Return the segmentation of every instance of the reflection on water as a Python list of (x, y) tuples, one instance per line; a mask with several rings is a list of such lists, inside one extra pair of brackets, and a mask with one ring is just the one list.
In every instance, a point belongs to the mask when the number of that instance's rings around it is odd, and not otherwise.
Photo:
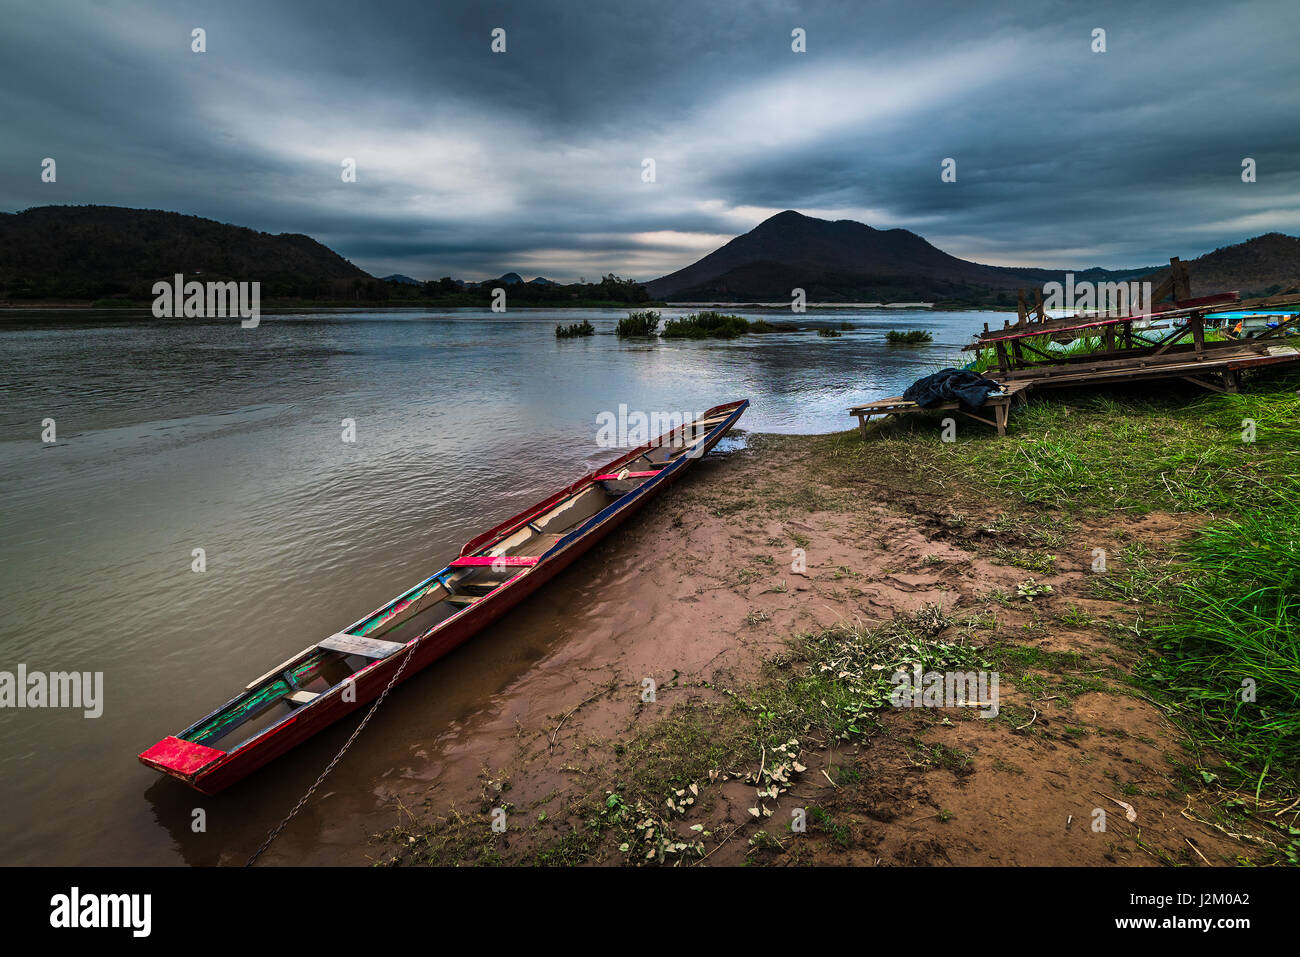
[[(0, 669), (103, 671), (105, 714), (92, 721), (71, 710), (0, 710), (0, 863), (214, 863), (231, 859), (231, 845), (252, 847), (313, 778), (353, 726), (347, 720), (227, 795), (202, 798), (136, 764), (133, 754), (213, 709), (265, 668), (375, 607), (449, 559), (462, 542), (617, 454), (596, 444), (597, 415), (623, 405), (647, 412), (695, 411), (739, 397), (753, 402), (740, 425), (747, 430), (808, 433), (846, 430), (848, 405), (895, 393), (919, 376), (953, 363), (988, 314), (879, 311), (807, 314), (801, 324), (854, 324), (838, 338), (783, 332), (724, 342), (619, 342), (612, 333), (620, 312), (584, 313), (598, 328), (594, 338), (555, 341), (554, 324), (575, 319), (559, 310), (506, 318), (486, 312), (335, 312), (267, 318), (253, 331), (232, 322), (163, 322), (131, 316), (6, 314), (0, 324), (0, 522), (0, 571), (5, 607), (0, 622)], [(564, 636), (528, 634), (522, 609), (493, 630), (491, 654), (471, 646), (453, 656), (454, 683), (436, 668), (410, 682), (366, 733), (366, 756), (341, 767), (326, 787), (373, 795), (396, 766), (432, 774), (453, 731)], [(901, 349), (882, 342), (887, 328), (931, 330), (933, 345)], [(215, 824), (206, 835), (191, 832), (191, 812), (201, 805)], [(56, 421), (57, 444), (39, 441), (45, 418)], [(190, 569), (198, 548), (205, 550), (206, 572)], [(348, 419), (355, 423), (355, 443), (341, 439)]]

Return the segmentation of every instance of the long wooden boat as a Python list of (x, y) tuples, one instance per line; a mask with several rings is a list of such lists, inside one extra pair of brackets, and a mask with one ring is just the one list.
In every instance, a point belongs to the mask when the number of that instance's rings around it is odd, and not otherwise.
[(630, 451), (550, 497), (466, 543), (453, 562), (343, 630), (312, 645), (250, 682), (240, 694), (177, 734), (168, 736), (138, 755), (140, 761), (205, 793), (217, 793), (378, 696), (397, 674), (402, 682), (451, 651), (537, 590), (688, 469), (734, 425), (750, 403), (742, 400), (711, 408), (700, 417)]

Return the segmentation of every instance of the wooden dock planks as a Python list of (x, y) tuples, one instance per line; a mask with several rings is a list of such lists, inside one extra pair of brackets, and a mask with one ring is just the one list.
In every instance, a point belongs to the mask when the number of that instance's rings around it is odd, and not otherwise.
[(993, 413), (994, 418), (990, 419), (962, 409), (960, 403), (954, 401), (926, 408), (901, 397), (890, 397), (850, 408), (849, 413), (857, 417), (861, 434), (866, 438), (869, 422), (876, 416), (900, 415), (919, 412), (954, 410), (972, 419), (996, 428), (999, 435), (1004, 435), (1011, 403), (1018, 398), (1023, 402), (1031, 383), (1023, 382), (1004, 383), (1002, 394), (989, 395), (984, 407)]
[[(1187, 265), (1174, 256), (1169, 275), (1151, 295), (1150, 312), (1117, 316), (1089, 315), (1049, 319), (1040, 289), (1031, 307), (1024, 289), (1019, 291), (1016, 324), (1006, 321), (1002, 329), (985, 330), (962, 351), (990, 350), (997, 356), (997, 369), (983, 374), (1002, 385), (1003, 394), (990, 396), (986, 404), (994, 416), (992, 420), (962, 409), (957, 401), (925, 409), (898, 396), (850, 407), (864, 438), (872, 418), (936, 410), (953, 410), (996, 428), (1004, 436), (1011, 403), (1018, 397), (1023, 403), (1029, 390), (1037, 388), (1108, 386), (1162, 379), (1179, 379), (1217, 392), (1237, 392), (1240, 371), (1300, 361), (1300, 350), (1279, 344), (1282, 335), (1300, 329), (1300, 286), (1269, 297), (1243, 299), (1235, 292), (1191, 298)], [(1216, 328), (1210, 314), (1273, 307), (1295, 310), (1274, 327), (1222, 340), (1206, 339), (1206, 328)], [(1103, 348), (1083, 355), (1054, 355), (1042, 342), (1069, 342), (1081, 335), (1100, 337)]]

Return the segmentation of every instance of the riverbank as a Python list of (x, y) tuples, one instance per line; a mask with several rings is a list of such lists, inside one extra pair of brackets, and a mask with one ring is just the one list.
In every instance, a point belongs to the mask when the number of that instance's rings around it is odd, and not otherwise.
[[(373, 838), (367, 855), (380, 863), (1031, 864), (1270, 864), (1294, 860), (1296, 670), (1288, 583), (1266, 580), (1295, 567), (1284, 536), (1267, 537), (1295, 490), (1297, 381), (1259, 380), (1238, 396), (1051, 396), (1017, 412), (1005, 440), (964, 424), (954, 445), (940, 442), (938, 418), (913, 417), (860, 436), (749, 436), (746, 450), (710, 461), (558, 581), (531, 623), (565, 632), (564, 649), (537, 664), (529, 695), (485, 717), (436, 781), (391, 791), (393, 827)], [(996, 717), (972, 708), (891, 708), (887, 676), (916, 662), (926, 670), (997, 673), (1000, 683)], [(1213, 561), (1227, 549), (1238, 557), (1231, 574)], [(1264, 619), (1272, 592), (1280, 596), (1271, 631)], [(1254, 701), (1239, 704), (1243, 679), (1253, 681)], [(1243, 442), (1242, 419), (1255, 421), (1254, 442)]]

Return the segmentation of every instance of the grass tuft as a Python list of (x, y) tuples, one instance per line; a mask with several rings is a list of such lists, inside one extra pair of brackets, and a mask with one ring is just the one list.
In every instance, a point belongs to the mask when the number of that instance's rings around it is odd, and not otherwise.
[(619, 320), (616, 330), (616, 335), (620, 338), (655, 336), (660, 320), (660, 313), (652, 310), (630, 312), (629, 315)]
[(913, 330), (907, 331), (891, 330), (886, 333), (885, 339), (887, 343), (897, 345), (909, 345), (929, 343), (933, 341), (932, 334), (924, 330)]
[(556, 325), (556, 335), (557, 339), (575, 338), (593, 336), (595, 333), (595, 327), (590, 321), (584, 319), (582, 322), (569, 325)]
[(724, 314), (713, 311), (704, 311), (676, 319), (671, 319), (666, 322), (660, 336), (666, 339), (702, 339), (707, 338), (728, 339), (747, 334), (751, 331), (751, 323), (742, 317)]

